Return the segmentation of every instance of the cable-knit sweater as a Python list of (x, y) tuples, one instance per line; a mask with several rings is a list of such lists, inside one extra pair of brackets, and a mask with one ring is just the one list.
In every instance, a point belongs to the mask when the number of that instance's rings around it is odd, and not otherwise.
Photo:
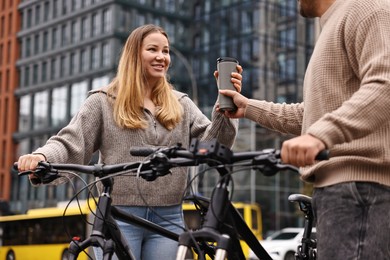
[[(180, 143), (187, 149), (192, 138), (200, 138), (205, 141), (215, 138), (221, 143), (229, 147), (233, 145), (237, 132), (238, 120), (230, 120), (214, 110), (211, 121), (205, 116), (186, 94), (174, 91), (184, 111), (181, 122), (171, 131), (162, 126), (148, 110), (144, 109), (144, 115), (150, 126), (145, 129), (125, 129), (120, 127), (114, 122), (112, 105), (106, 92), (106, 87), (101, 90), (91, 92), (85, 102), (69, 124), (56, 135), (51, 137), (44, 146), (39, 148), (34, 153), (42, 153), (50, 163), (60, 163), (87, 164), (95, 151), (99, 151), (101, 163), (112, 164), (144, 160), (144, 157), (135, 157), (129, 154), (132, 147), (163, 147), (172, 146)], [(114, 187), (112, 195), (114, 205), (121, 205), (140, 206), (144, 205), (157, 206), (164, 206), (180, 204), (187, 181), (187, 168), (172, 168), (172, 173), (150, 182), (146, 181), (140, 177), (128, 176), (119, 176), (114, 178)], [(64, 178), (53, 184), (63, 183)]]
[(302, 169), (302, 179), (313, 182), (315, 187), (320, 187), (350, 181), (364, 181), (380, 183), (390, 187), (390, 0), (336, 0), (320, 18), (321, 32), (317, 41), (304, 78), (303, 102), (298, 104), (277, 104), (264, 101), (250, 100), (245, 114), (247, 118), (254, 120), (265, 127), (285, 133), (298, 135), (308, 133), (322, 140), (330, 151), (331, 159)]

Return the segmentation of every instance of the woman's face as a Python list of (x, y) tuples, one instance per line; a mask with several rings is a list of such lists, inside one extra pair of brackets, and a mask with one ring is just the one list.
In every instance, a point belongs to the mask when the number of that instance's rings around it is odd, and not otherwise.
[(141, 55), (143, 67), (145, 74), (150, 85), (152, 86), (160, 79), (165, 76), (168, 70), (170, 62), (169, 46), (168, 39), (162, 34), (158, 32), (153, 33), (145, 37), (142, 44)]

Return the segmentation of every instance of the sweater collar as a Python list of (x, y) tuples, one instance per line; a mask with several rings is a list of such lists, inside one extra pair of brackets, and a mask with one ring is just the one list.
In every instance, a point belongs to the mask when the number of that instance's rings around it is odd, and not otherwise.
[(336, 11), (339, 8), (344, 4), (350, 0), (336, 0), (325, 12), (320, 18), (320, 25), (322, 29), (324, 27), (326, 23)]

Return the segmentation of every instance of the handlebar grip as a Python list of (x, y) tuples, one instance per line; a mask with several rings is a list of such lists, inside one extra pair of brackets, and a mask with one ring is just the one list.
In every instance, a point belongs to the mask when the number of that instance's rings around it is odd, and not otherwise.
[(130, 149), (130, 154), (133, 156), (143, 156), (145, 157), (150, 155), (156, 152), (158, 150), (153, 148), (147, 147), (135, 147)]
[(315, 158), (317, 160), (328, 160), (329, 158), (329, 150), (323, 150), (319, 152)]
[(18, 176), (20, 176), (29, 175), (33, 173), (33, 171), (27, 170), (29, 171), (25, 171), (19, 172), (18, 168), (18, 164), (16, 163), (14, 163), (12, 167), (12, 172), (16, 174), (18, 174)]

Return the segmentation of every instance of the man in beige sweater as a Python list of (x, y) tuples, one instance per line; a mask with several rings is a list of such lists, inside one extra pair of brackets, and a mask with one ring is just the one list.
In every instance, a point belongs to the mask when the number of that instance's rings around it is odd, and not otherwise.
[[(298, 136), (283, 143), (281, 153), (283, 162), (301, 167), (302, 180), (314, 183), (313, 204), (317, 223), (318, 253), (319, 259), (363, 259), (390, 259), (390, 0), (299, 0), (300, 14), (307, 18), (320, 17), (321, 31), (305, 75), (303, 90), (303, 102), (296, 104), (278, 104), (270, 102), (248, 99), (232, 91), (219, 91), (232, 98), (239, 109), (234, 113), (224, 113), (229, 118), (246, 117), (269, 129)], [(327, 161), (318, 162), (314, 159), (317, 153), (324, 149), (329, 149), (331, 158)]]

